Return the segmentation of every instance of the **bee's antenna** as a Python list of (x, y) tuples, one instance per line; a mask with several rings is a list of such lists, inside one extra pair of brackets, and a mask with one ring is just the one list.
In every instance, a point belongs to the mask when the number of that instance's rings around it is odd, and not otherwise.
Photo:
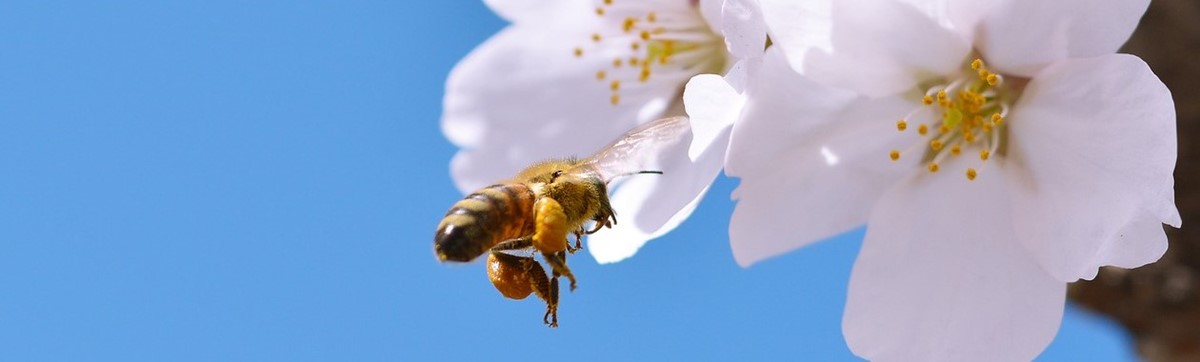
[(648, 170), (646, 171), (641, 171), (634, 173), (637, 174), (658, 174), (660, 175), (664, 173), (661, 171), (656, 171)]

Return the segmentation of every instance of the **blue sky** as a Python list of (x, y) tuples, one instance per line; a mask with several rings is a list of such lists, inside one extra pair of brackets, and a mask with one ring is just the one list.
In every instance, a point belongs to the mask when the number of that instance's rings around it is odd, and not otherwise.
[[(482, 264), (442, 265), (432, 255), (432, 235), (442, 213), (460, 197), (448, 177), (448, 161), (456, 150), (441, 135), (438, 124), (444, 79), (457, 60), (505, 25), (478, 1), (406, 2), (361, 1), (49, 2), (0, 2), (0, 303), (0, 351), (10, 360), (386, 360), (443, 357), (459, 360), (500, 359), (723, 358), (853, 360), (840, 335), (840, 318), (848, 274), (862, 235), (860, 230), (743, 270), (731, 258), (726, 231), (735, 180), (720, 178), (695, 215), (671, 235), (652, 242), (630, 261), (599, 266), (587, 255), (571, 259), (581, 288), (562, 297), (559, 330), (543, 327), (541, 302), (504, 300), (489, 284)], [(1060, 334), (1042, 359), (1124, 361), (1134, 357), (1121, 330), (1080, 310), (1069, 308)]]

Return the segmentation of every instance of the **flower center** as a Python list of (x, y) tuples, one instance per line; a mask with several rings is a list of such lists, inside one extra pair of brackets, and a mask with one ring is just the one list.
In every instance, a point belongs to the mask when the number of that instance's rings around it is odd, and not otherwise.
[[(596, 72), (595, 78), (611, 91), (610, 104), (619, 105), (623, 88), (639, 87), (651, 83), (667, 82), (679, 87), (695, 74), (721, 71), (725, 63), (723, 39), (712, 31), (699, 11), (696, 1), (677, 4), (658, 4), (654, 1), (630, 0), (600, 0), (594, 10), (596, 15), (602, 18), (602, 25), (597, 32), (592, 33), (588, 45), (574, 48), (574, 57), (595, 56), (610, 58), (611, 62)], [(654, 5), (660, 5), (658, 9), (650, 8)]]
[[(1002, 76), (988, 70), (981, 59), (975, 59), (969, 65), (971, 71), (947, 83), (936, 84), (927, 88), (922, 99), (923, 105), (895, 123), (896, 128), (902, 132), (908, 131), (910, 123), (916, 122), (916, 132), (920, 140), (902, 153), (907, 153), (922, 149), (922, 163), (930, 173), (938, 172), (948, 157), (958, 157), (965, 154), (975, 158), (974, 166), (965, 168), (965, 174), (968, 180), (974, 180), (987, 162), (1001, 150), (1006, 138), (1006, 119), (1010, 104), (1015, 96), (1015, 91), (1006, 85)], [(902, 151), (893, 149), (889, 156), (893, 161), (901, 159)]]

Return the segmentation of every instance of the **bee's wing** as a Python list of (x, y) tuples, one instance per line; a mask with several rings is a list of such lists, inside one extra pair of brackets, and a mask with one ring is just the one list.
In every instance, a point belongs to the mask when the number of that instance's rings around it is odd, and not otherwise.
[(686, 135), (690, 132), (690, 124), (687, 117), (680, 116), (660, 119), (646, 123), (630, 131), (576, 166), (576, 172), (593, 174), (607, 183), (618, 177), (630, 175), (646, 171), (661, 172), (662, 170), (658, 163), (658, 156), (668, 147), (687, 141)]

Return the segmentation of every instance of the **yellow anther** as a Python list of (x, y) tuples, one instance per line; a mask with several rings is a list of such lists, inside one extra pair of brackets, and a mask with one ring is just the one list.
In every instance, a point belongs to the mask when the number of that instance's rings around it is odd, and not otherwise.
[(612, 5), (613, 1), (614, 0), (605, 0), (603, 1), (605, 5)]
[(929, 173), (930, 172), (937, 172), (939, 169), (939, 167), (937, 163), (935, 162), (931, 162), (928, 166)]
[(932, 96), (928, 95), (925, 95), (922, 100), (923, 104), (928, 105), (926, 106), (933, 104), (933, 100)]
[(647, 14), (647, 21), (652, 23), (657, 21), (656, 13), (652, 11)]
[(631, 43), (631, 49), (635, 51), (639, 50), (640, 48), (640, 43), (636, 42), (632, 42), (634, 43)]
[(596, 76), (597, 79), (600, 80), (604, 80), (606, 77), (606, 72), (603, 70), (599, 70), (601, 71), (597, 71)]
[(990, 123), (986, 123), (981, 125), (985, 133), (989, 133), (992, 131), (993, 127)]
[(639, 62), (638, 58), (633, 56), (631, 56), (628, 61), (628, 62), (630, 65), (631, 66), (637, 66)]
[(986, 161), (988, 160), (990, 156), (990, 152), (987, 150), (981, 150), (980, 155), (980, 159), (984, 161)]
[(957, 156), (961, 154), (961, 148), (959, 144), (954, 144), (951, 149), (951, 154)]
[(896, 126), (899, 131), (902, 131), (906, 130), (907, 126), (907, 124), (905, 120), (902, 119), (898, 121), (897, 122)]
[(583, 53), (583, 49), (578, 47), (574, 49), (574, 53), (575, 57), (582, 57)]
[(947, 93), (943, 90), (937, 92), (937, 98), (939, 102), (942, 102), (946, 100), (947, 98)]
[(622, 27), (624, 32), (628, 33), (631, 32), (636, 22), (636, 19), (632, 17), (628, 17), (623, 21), (623, 25)]
[(994, 86), (998, 85), (1000, 81), (1000, 77), (996, 74), (994, 73), (990, 73), (986, 78), (986, 80), (989, 85), (990, 86)]
[(1004, 122), (1004, 118), (998, 113), (994, 113), (992, 116), (992, 121), (994, 126), (999, 126)]
[(650, 38), (650, 32), (648, 31), (643, 30), (640, 34), (641, 39), (644, 40), (649, 40)]
[(965, 132), (964, 135), (964, 140), (969, 143), (972, 143), (976, 141), (976, 139), (975, 135), (971, 132)]
[(643, 66), (640, 73), (639, 77), (639, 81), (644, 82), (646, 82), (650, 76), (651, 72), (649, 68), (645, 66)]
[(598, 33), (594, 33), (591, 35), (591, 39), (595, 42), (600, 42), (602, 39), (601, 35)]
[(918, 133), (923, 136), (927, 134), (928, 132), (928, 127), (924, 124), (920, 124), (918, 127)]
[(939, 134), (945, 134), (950, 132), (950, 131), (949, 127), (943, 124), (944, 125), (939, 126)]
[(599, 16), (603, 16), (604, 14), (604, 9), (600, 7), (598, 7), (595, 9), (595, 13)]
[(984, 69), (980, 69), (979, 71), (978, 69), (978, 74), (981, 79), (986, 79), (989, 74), (991, 74), (988, 70)]
[(894, 161), (898, 160), (900, 157), (900, 151), (896, 150), (892, 150), (889, 155), (890, 159)]
[(977, 171), (973, 168), (968, 168), (966, 172), (966, 176), (969, 180), (973, 180), (975, 179), (977, 175)]
[(613, 105), (617, 105), (619, 102), (619, 94), (617, 94), (613, 93), (610, 99), (611, 104)]
[(944, 145), (943, 145), (942, 141), (938, 140), (934, 140), (930, 142), (930, 146), (933, 150), (938, 151), (942, 149)]
[(978, 59), (973, 60), (970, 66), (973, 70), (978, 70), (982, 68), (983, 64), (982, 60), (977, 58)]
[(610, 89), (614, 91), (615, 91), (619, 90), (620, 86), (620, 80), (613, 80), (610, 85)]

